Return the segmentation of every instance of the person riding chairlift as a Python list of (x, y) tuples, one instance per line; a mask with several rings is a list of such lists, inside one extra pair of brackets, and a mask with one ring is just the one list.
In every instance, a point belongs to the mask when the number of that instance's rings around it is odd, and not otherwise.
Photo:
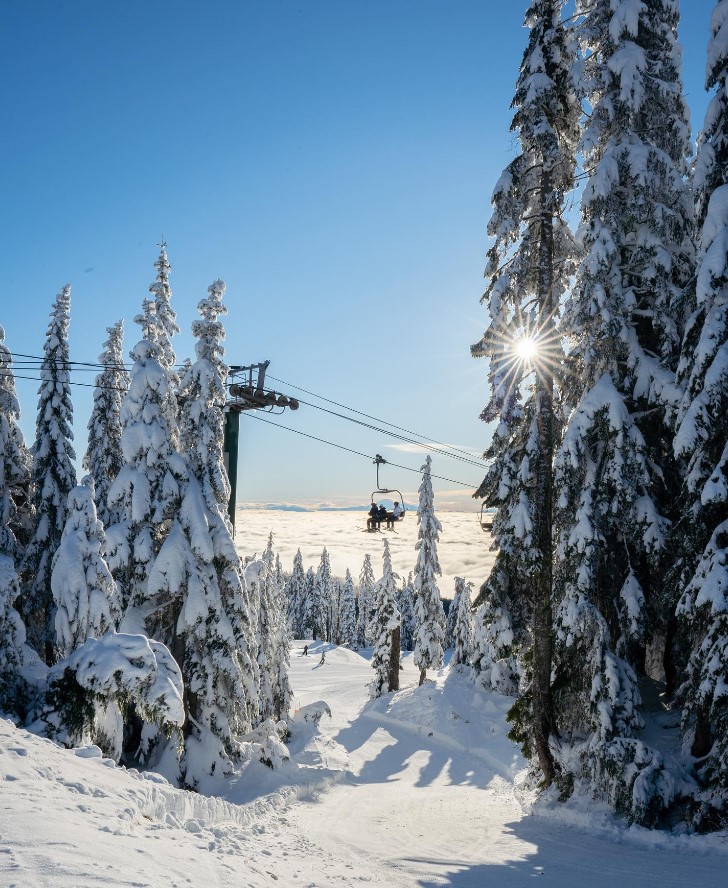
[(394, 522), (399, 520), (404, 513), (404, 509), (398, 501), (394, 501), (394, 506), (392, 512), (387, 514), (386, 521), (386, 525), (388, 529), (394, 529)]
[(369, 517), (367, 520), (367, 530), (375, 530), (379, 528), (378, 508), (376, 504), (372, 503), (371, 507), (368, 513)]

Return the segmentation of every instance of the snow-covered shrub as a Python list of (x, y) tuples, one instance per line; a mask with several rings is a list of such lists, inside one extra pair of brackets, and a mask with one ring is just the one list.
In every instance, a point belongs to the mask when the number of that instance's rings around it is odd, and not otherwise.
[(331, 709), (325, 701), (317, 701), (301, 707), (294, 713), (294, 720), (297, 722), (303, 721), (317, 726), (325, 714), (328, 718), (332, 717)]
[(591, 790), (596, 797), (605, 800), (619, 813), (625, 816), (629, 822), (635, 822), (645, 825), (656, 825), (675, 797), (675, 779), (666, 769), (661, 755), (637, 739), (620, 737), (610, 741), (589, 745), (584, 754), (588, 761), (586, 771), (593, 774)]
[(65, 659), (57, 663), (49, 672), (45, 700), (37, 719), (28, 729), (44, 734), (71, 747), (96, 742), (109, 756), (119, 760), (122, 748), (122, 720), (109, 717), (114, 708), (123, 713), (132, 705), (145, 723), (167, 733), (184, 724), (183, 684), (180, 670), (168, 649), (162, 644), (140, 635), (131, 635), (112, 632), (99, 638), (90, 638)]

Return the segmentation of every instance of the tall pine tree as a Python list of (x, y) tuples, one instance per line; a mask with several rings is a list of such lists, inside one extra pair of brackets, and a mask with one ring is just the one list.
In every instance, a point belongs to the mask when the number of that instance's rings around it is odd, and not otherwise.
[(25, 535), (28, 529), (24, 524), (30, 516), (29, 487), (30, 481), (31, 457), (25, 445), (23, 435), (19, 425), (20, 411), (12, 369), (12, 356), (4, 341), (4, 330), (0, 326), (0, 555), (11, 558), (17, 566), (22, 553)]
[[(579, 0), (579, 35), (584, 60), (579, 73), (585, 97), (591, 108), (582, 139), (583, 163), (590, 173), (582, 197), (580, 238), (584, 251), (572, 295), (566, 304), (563, 331), (571, 345), (565, 400), (572, 409), (556, 461), (556, 572), (557, 617), (556, 713), (560, 731), (570, 734), (580, 753), (562, 761), (564, 787), (583, 777), (594, 792), (639, 820), (650, 820), (669, 799), (659, 755), (636, 739), (641, 723), (636, 671), (643, 671), (649, 626), (660, 627), (661, 560), (667, 520), (674, 509), (675, 467), (671, 452), (671, 424), (678, 402), (675, 374), (692, 252), (692, 213), (684, 181), (689, 151), (689, 127), (680, 78), (680, 51), (676, 37), (678, 6), (676, 0)], [(634, 786), (648, 781), (650, 790), (635, 794)]]
[(494, 211), (488, 229), (495, 242), (489, 251), (486, 275), (491, 279), (483, 300), (489, 304), (490, 324), (482, 340), (473, 347), (473, 355), (489, 357), (491, 397), (481, 419), (498, 423), (486, 457), (493, 461), (476, 495), (498, 509), (493, 528), (497, 561), (483, 592), (490, 605), (510, 613), (522, 612), (530, 631), (530, 674), (528, 728), (545, 782), (550, 784), (555, 772), (548, 739), (554, 728), (550, 687), (552, 648), (552, 461), (557, 431), (554, 413), (555, 385), (554, 374), (562, 361), (556, 323), (559, 301), (573, 268), (574, 242), (563, 217), (565, 197), (573, 187), (580, 108), (571, 86), (572, 42), (561, 20), (565, 0), (533, 0), (526, 11), (525, 22), (530, 40), (524, 54), (512, 107), (516, 109), (511, 128), (518, 136), (520, 152), (503, 173), (493, 194)]
[(359, 578), (357, 624), (357, 648), (361, 649), (367, 647), (371, 640), (369, 628), (374, 609), (375, 579), (370, 556), (366, 553)]
[(96, 376), (93, 407), (88, 424), (88, 445), (83, 460), (83, 467), (93, 476), (97, 514), (105, 528), (118, 522), (120, 516), (108, 508), (108, 493), (123, 464), (121, 441), (121, 405), (128, 387), (128, 372), (124, 369), (122, 352), (123, 338), (123, 321), (119, 320), (115, 325), (107, 328), (108, 337), (98, 360), (104, 369)]
[(372, 667), (375, 671), (375, 678), (372, 684), (372, 696), (376, 697), (399, 689), (400, 647), (400, 616), (396, 605), (398, 576), (393, 572), (388, 540), (384, 539), (383, 574), (376, 587), (374, 616), (372, 622), (372, 634), (374, 641), (372, 659)]
[(58, 548), (66, 521), (68, 494), (76, 484), (72, 426), (73, 411), (70, 394), (68, 331), (70, 318), (70, 286), (65, 286), (55, 299), (44, 345), (44, 355), (40, 369), (41, 382), (40, 386), (35, 441), (31, 449), (33, 502), (35, 513), (35, 527), (21, 564), (22, 594), (20, 608), (27, 630), (29, 643), (49, 665), (54, 661), (55, 624), (55, 608), (51, 584), (52, 560)]
[(684, 390), (675, 445), (676, 456), (686, 464), (682, 520), (677, 523), (674, 536), (683, 548), (675, 570), (680, 595), (677, 610), (687, 641), (688, 660), (674, 665), (684, 679), (677, 696), (683, 704), (683, 727), (692, 753), (698, 760), (697, 773), (705, 788), (699, 797), (695, 818), (701, 828), (728, 823), (728, 700), (724, 691), (728, 683), (728, 542), (728, 287), (728, 0), (719, 0), (713, 11), (707, 65), (706, 89), (715, 89), (698, 142), (698, 150), (693, 179), (699, 235), (694, 303), (685, 336), (679, 374)]
[(416, 627), (413, 663), (420, 669), (419, 685), (423, 685), (427, 669), (439, 668), (443, 665), (445, 617), (436, 578), (441, 572), (437, 551), (437, 543), (442, 527), (434, 512), (434, 498), (431, 479), (431, 458), (428, 454), (422, 469), (423, 476), (419, 489), (419, 503), (417, 513), (418, 524), (417, 559), (414, 576), (415, 603), (414, 607)]
[(97, 638), (115, 629), (120, 617), (118, 597), (115, 584), (103, 554), (105, 540), (103, 526), (97, 516), (94, 501), (94, 484), (92, 476), (87, 476), (68, 495), (68, 515), (59, 546), (53, 560), (51, 581), (55, 605), (56, 651), (60, 659), (66, 658), (90, 637)]
[[(178, 512), (188, 474), (187, 466), (172, 443), (178, 438), (175, 403), (168, 372), (161, 362), (160, 328), (153, 301), (144, 300), (142, 313), (134, 318), (141, 328), (143, 338), (135, 345), (130, 354), (134, 362), (130, 375), (129, 387), (121, 406), (122, 437), (121, 444), (124, 463), (109, 490), (108, 508), (119, 516), (119, 521), (107, 529), (107, 548), (109, 565), (119, 585), (122, 604), (130, 630), (144, 631), (161, 641), (169, 641), (173, 632), (172, 615), (168, 610), (158, 611), (146, 607), (148, 578), (155, 560), (170, 529), (173, 516)], [(129, 606), (137, 609), (137, 619), (132, 620)]]

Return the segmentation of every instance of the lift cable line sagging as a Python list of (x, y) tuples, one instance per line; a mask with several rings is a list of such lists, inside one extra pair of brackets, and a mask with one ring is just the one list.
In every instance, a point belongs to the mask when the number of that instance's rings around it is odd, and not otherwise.
[[(281, 414), (288, 409), (295, 411), (301, 406), (306, 406), (387, 436), (431, 451), (445, 457), (480, 467), (489, 463), (481, 459), (474, 459), (472, 453), (386, 421), (365, 412), (317, 394), (297, 385), (283, 381), (267, 373), (270, 361), (255, 364), (230, 366), (226, 386), (228, 396), (225, 407), (224, 461), (231, 488), (228, 512), (234, 530), (239, 436), (239, 417), (241, 413), (280, 428), (372, 461), (377, 467), (377, 490), (371, 494), (375, 499), (377, 494), (398, 493), (402, 502), (400, 490), (379, 487), (379, 466), (385, 464), (395, 468), (419, 474), (419, 469), (391, 462), (377, 454), (373, 456), (308, 433), (264, 419), (259, 413)], [(288, 388), (294, 389), (354, 415), (349, 415), (281, 393), (266, 386), (266, 377)], [(10, 352), (16, 360), (14, 368), (27, 372), (40, 369), (47, 358), (36, 355)], [(97, 372), (110, 367), (97, 362), (68, 360), (59, 363), (63, 369), (72, 372)], [(473, 489), (479, 485), (433, 474), (431, 478)], [(40, 377), (5, 370), (4, 373), (18, 379), (41, 381)], [(68, 380), (69, 384), (85, 388), (98, 388), (95, 384)], [(131, 365), (121, 365), (110, 368), (125, 372)], [(484, 529), (490, 515), (482, 514)]]

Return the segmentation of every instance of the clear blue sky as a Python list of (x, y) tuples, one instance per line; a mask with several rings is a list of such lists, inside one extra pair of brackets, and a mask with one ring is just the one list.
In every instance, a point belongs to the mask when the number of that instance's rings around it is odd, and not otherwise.
[[(485, 364), (468, 356), (487, 323), (481, 296), (490, 192), (513, 151), (509, 108), (526, 35), (520, 24), (526, 4), (510, 0), (227, 0), (211, 3), (0, 0), (0, 47), (2, 210), (0, 218), (0, 319), (11, 351), (40, 355), (51, 301), (64, 283), (72, 283), (71, 358), (95, 362), (108, 324), (125, 318), (128, 350), (139, 337), (132, 321), (146, 295), (161, 236), (168, 242), (173, 301), (183, 333), (173, 341), (179, 361), (194, 352), (189, 327), (209, 283), (219, 276), (228, 283), (227, 359), (240, 365), (270, 359), (272, 375), (436, 439), (480, 453), (488, 442), (479, 414), (486, 399)], [(239, 500), (351, 503), (368, 500), (375, 474), (367, 460), (242, 417)], [(393, 450), (395, 441), (306, 407), (273, 420), (357, 450), (418, 468), (423, 455)], [(684, 79), (696, 131), (706, 106), (703, 82), (711, 0), (683, 2)], [(477, 485), (482, 469), (435, 456), (433, 472)], [(75, 387), (76, 450), (84, 451), (91, 390)], [(37, 383), (18, 380), (27, 441), (34, 437)], [(409, 495), (417, 489), (418, 475), (386, 467), (381, 479)], [(443, 506), (456, 486), (439, 481), (435, 488)], [(76, 381), (93, 382), (93, 374), (77, 373)]]

